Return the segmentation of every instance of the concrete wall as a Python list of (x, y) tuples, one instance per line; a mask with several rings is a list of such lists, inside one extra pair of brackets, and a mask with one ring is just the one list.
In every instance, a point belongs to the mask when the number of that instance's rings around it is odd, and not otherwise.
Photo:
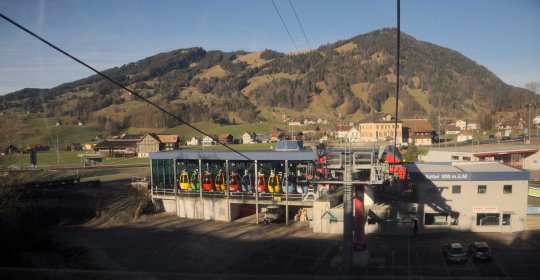
[[(176, 197), (176, 201), (174, 197), (171, 199), (154, 199), (154, 202), (157, 208), (164, 210), (165, 212), (176, 213), (177, 216), (183, 218), (208, 220), (227, 221), (231, 221), (239, 216), (240, 204), (232, 204), (229, 206), (226, 199), (191, 197)], [(228, 216), (230, 211), (230, 217)]]
[(523, 162), (524, 164), (523, 168), (525, 169), (532, 170), (540, 170), (540, 152), (538, 152), (528, 157), (524, 158)]
[[(335, 208), (330, 208), (330, 202), (316, 201), (313, 204), (312, 228), (314, 232), (323, 233), (330, 233), (343, 234), (343, 207)], [(328, 214), (324, 215), (327, 211), (331, 212), (338, 220), (331, 221)]]
[[(459, 151), (441, 151), (431, 150), (425, 155), (421, 155), (419, 156), (419, 160), (425, 162), (445, 162), (460, 161), (464, 161), (462, 157), (468, 157), (472, 160), (469, 161), (478, 161), (478, 158), (477, 158), (473, 156), (473, 152)], [(452, 156), (456, 156), (458, 157), (457, 161), (456, 159), (452, 159)], [(465, 150), (468, 147), (464, 147)]]
[[(423, 182), (418, 185), (419, 201), (418, 213), (419, 223), (419, 232), (448, 231), (455, 230), (462, 231), (485, 232), (510, 232), (521, 231), (525, 229), (527, 203), (528, 181), (521, 180), (519, 181), (430, 181)], [(452, 213), (450, 212), (459, 213), (457, 224), (452, 222), (456, 219), (449, 216), (446, 224), (442, 225), (424, 225), (425, 213)], [(477, 213), (490, 213), (488, 212), (499, 213), (499, 225), (487, 226), (477, 225)], [(511, 218), (511, 225), (502, 225), (502, 218), (504, 213), (509, 213)], [(461, 185), (461, 193), (452, 193), (452, 185)], [(504, 185), (512, 185), (512, 193), (505, 194), (503, 191)], [(487, 189), (486, 193), (478, 193), (478, 185), (486, 185)], [(480, 208), (489, 209), (485, 211)]]

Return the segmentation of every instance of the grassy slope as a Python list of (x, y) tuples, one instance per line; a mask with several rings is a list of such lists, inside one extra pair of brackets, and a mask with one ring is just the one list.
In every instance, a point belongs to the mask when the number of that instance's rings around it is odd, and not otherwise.
[(19, 146), (38, 143), (43, 144), (47, 144), (56, 146), (57, 134), (58, 136), (58, 142), (60, 146), (65, 146), (72, 143), (82, 143), (91, 141), (97, 135), (102, 133), (88, 126), (67, 125), (55, 126), (56, 119), (50, 118), (37, 118), (31, 114), (28, 119), (21, 118), (11, 115), (0, 116), (0, 144), (6, 144), (10, 143)]

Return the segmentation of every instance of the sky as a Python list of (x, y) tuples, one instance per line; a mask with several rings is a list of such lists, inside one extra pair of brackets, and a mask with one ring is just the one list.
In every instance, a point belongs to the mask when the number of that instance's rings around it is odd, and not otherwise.
[[(254, 51), (268, 49), (288, 53), (297, 51), (270, 0), (153, 0), (50, 0), (0, 0), (0, 13), (10, 18), (97, 69), (102, 70), (132, 62), (158, 53), (182, 48), (201, 47), (207, 50), (237, 51)], [(455, 50), (487, 68), (508, 84), (520, 87), (531, 81), (540, 81), (540, 0), (401, 0), (401, 30), (419, 40), (426, 41)], [(48, 88), (89, 76), (92, 72), (0, 18), (0, 95), (24, 88)], [(314, 48), (387, 27), (396, 27), (396, 0), (291, 0), (310, 45)], [(288, 0), (274, 0), (277, 7), (299, 50), (305, 50), (309, 48)]]

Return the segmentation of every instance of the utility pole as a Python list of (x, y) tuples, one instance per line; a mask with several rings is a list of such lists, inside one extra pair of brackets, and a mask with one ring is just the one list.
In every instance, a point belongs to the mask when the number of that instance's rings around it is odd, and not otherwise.
[(530, 144), (531, 136), (530, 138), (531, 132), (531, 125), (530, 108), (532, 104), (529, 103), (527, 107), (528, 109), (528, 128), (527, 135), (528, 140), (527, 144)]
[(60, 165), (59, 160), (60, 159), (59, 152), (59, 141), (58, 130), (57, 132), (57, 165)]

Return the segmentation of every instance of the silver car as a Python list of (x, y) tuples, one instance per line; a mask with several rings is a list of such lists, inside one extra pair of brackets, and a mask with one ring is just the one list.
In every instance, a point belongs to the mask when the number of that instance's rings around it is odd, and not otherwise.
[(473, 243), (469, 245), (469, 254), (476, 260), (490, 260), (491, 258), (491, 251), (489, 247), (486, 242), (473, 242)]
[(468, 257), (460, 243), (451, 243), (444, 245), (443, 252), (443, 254), (447, 261), (458, 262), (466, 262), (468, 259)]

